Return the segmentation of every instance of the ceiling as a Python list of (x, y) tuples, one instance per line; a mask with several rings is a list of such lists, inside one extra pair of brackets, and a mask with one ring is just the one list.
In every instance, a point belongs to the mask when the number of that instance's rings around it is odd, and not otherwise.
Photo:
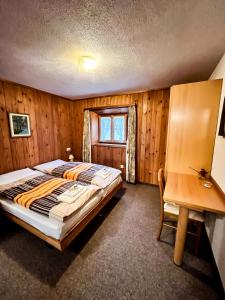
[[(225, 51), (225, 0), (190, 0), (186, 1), (174, 0), (86, 0), (82, 1), (68, 0), (0, 0), (0, 78), (12, 81), (72, 99), (85, 98), (95, 96), (168, 87), (174, 84), (208, 79), (213, 69)], [(98, 66), (94, 72), (84, 72), (78, 64), (81, 55), (88, 55), (96, 58)]]

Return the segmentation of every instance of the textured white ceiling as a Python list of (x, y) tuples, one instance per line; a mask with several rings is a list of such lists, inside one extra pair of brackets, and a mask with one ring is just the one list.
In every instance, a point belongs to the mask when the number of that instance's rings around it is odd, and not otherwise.
[[(73, 99), (124, 92), (137, 91), (171, 86), (173, 84), (207, 79), (225, 50), (225, 0), (219, 0), (136, 0), (86, 0), (82, 1), (64, 0), (0, 0), (0, 78), (9, 80)], [(81, 70), (78, 63), (78, 58), (83, 55), (89, 55), (97, 58), (98, 66), (95, 72), (88, 73)]]

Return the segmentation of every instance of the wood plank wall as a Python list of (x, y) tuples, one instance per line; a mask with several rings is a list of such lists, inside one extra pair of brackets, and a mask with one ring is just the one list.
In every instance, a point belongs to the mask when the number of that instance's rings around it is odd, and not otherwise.
[[(113, 167), (121, 170), (123, 179), (125, 179), (126, 175), (126, 166), (125, 168), (126, 162), (126, 147), (122, 146), (113, 146), (107, 145), (109, 146), (96, 144), (92, 146), (92, 162), (95, 163)], [(121, 168), (121, 165), (123, 165), (123, 168)]]
[[(0, 174), (26, 167), (33, 166), (37, 164), (59, 158), (66, 159), (67, 157), (65, 151), (66, 147), (72, 146), (72, 130), (70, 121), (72, 117), (71, 115), (73, 102), (60, 97), (30, 88), (22, 86), (17, 84), (0, 81), (0, 151), (1, 155), (0, 166)], [(11, 138), (9, 130), (8, 112), (22, 113), (26, 113), (30, 114), (32, 136), (27, 138)]]
[[(85, 108), (115, 106), (137, 104), (137, 118), (138, 122), (137, 143), (137, 180), (140, 182), (157, 184), (157, 171), (160, 166), (164, 166), (165, 160), (165, 146), (167, 126), (169, 101), (169, 89), (159, 90), (133, 94), (97, 98), (72, 101), (27, 87), (12, 83), (0, 81), (0, 151), (1, 155), (0, 166), (0, 174), (4, 173), (52, 160), (57, 158), (68, 159), (65, 151), (66, 147), (71, 147), (76, 158), (82, 159), (83, 112)], [(31, 120), (31, 124), (32, 136), (27, 138), (11, 138), (9, 133), (8, 112), (25, 113), (30, 114)]]
[(160, 166), (164, 167), (165, 161), (166, 138), (168, 117), (169, 97), (169, 89), (162, 89), (153, 91), (124, 95), (86, 99), (75, 101), (73, 105), (74, 127), (72, 133), (73, 149), (76, 158), (81, 159), (82, 157), (82, 144), (83, 122), (83, 113), (85, 108), (90, 108), (136, 104), (137, 106), (137, 179), (139, 182), (157, 184), (157, 172)]

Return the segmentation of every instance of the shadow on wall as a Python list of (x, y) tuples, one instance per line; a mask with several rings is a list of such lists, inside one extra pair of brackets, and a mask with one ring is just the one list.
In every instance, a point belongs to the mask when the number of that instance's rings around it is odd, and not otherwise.
[[(117, 204), (126, 190), (122, 189), (111, 200), (80, 234), (71, 244), (68, 248), (61, 252), (50, 246), (45, 244), (45, 242), (35, 236), (17, 225), (4, 218), (1, 218), (2, 226), (0, 226), (1, 244), (1, 251), (4, 251), (8, 257), (14, 261), (22, 268), (32, 276), (36, 277), (39, 281), (52, 287), (54, 287), (70, 265), (76, 258), (87, 243), (92, 237), (107, 216)], [(91, 251), (94, 252), (101, 242), (101, 239), (100, 238)], [(90, 250), (87, 255), (82, 257), (83, 260), (90, 254)], [(102, 234), (102, 239), (105, 237)], [(114, 230), (116, 230), (115, 226)]]

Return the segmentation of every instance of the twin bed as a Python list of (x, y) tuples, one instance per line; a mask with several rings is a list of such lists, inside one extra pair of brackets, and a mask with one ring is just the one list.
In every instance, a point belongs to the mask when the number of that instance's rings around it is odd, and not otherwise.
[(0, 201), (1, 213), (18, 224), (61, 251), (67, 246), (98, 213), (102, 208), (122, 186), (121, 171), (100, 165), (78, 162), (70, 163), (60, 160), (56, 160), (51, 162), (39, 165), (33, 168), (33, 170), (28, 168), (1, 175), (0, 176)]

